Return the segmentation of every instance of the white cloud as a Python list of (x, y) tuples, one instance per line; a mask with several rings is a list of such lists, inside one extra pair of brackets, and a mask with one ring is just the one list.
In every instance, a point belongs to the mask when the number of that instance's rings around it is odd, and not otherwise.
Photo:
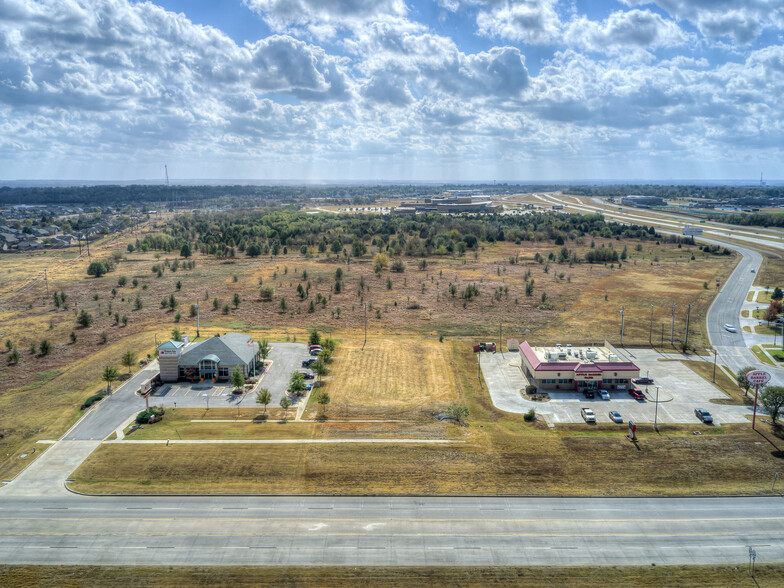
[(329, 38), (337, 35), (337, 28), (355, 28), (365, 23), (390, 17), (404, 17), (408, 11), (404, 0), (242, 0), (249, 8), (259, 14), (274, 31), (298, 31), (307, 30), (318, 38)]
[(596, 52), (616, 52), (624, 50), (653, 50), (664, 47), (673, 47), (683, 45), (688, 42), (688, 37), (675, 22), (663, 18), (659, 15), (646, 10), (616, 11), (602, 22), (591, 21), (584, 16), (576, 18), (570, 22), (565, 32), (565, 39), (570, 45)]
[(485, 36), (503, 38), (530, 44), (550, 44), (557, 39), (562, 27), (561, 21), (556, 10), (557, 0), (437, 0), (441, 6), (454, 12), (472, 7), (479, 7), (476, 17), (478, 33)]
[(760, 35), (763, 30), (770, 28), (784, 29), (784, 4), (778, 0), (745, 0), (741, 3), (737, 0), (620, 0), (630, 6), (637, 6), (649, 4), (655, 4), (675, 18), (688, 21), (697, 26), (702, 34), (710, 38), (730, 37), (735, 43), (743, 45), (750, 43)]
[[(193, 177), (222, 176), (221, 166), (245, 177), (341, 177), (430, 178), (449, 179), (514, 176), (527, 170), (536, 178), (549, 169), (554, 176), (614, 174), (619, 161), (645, 165), (658, 161), (692, 169), (709, 156), (727, 168), (749, 160), (782, 161), (784, 121), (784, 46), (774, 45), (748, 51), (745, 61), (711, 64), (695, 48), (691, 38), (672, 21), (646, 9), (614, 13), (597, 23), (580, 16), (561, 24), (559, 44), (569, 48), (549, 55), (532, 76), (523, 50), (500, 43), (477, 53), (466, 52), (460, 42), (387, 10), (379, 19), (368, 2), (344, 3), (352, 16), (343, 20), (310, 18), (320, 10), (315, 2), (301, 4), (311, 16), (295, 25), (307, 28), (361, 22), (337, 45), (346, 55), (334, 55), (315, 42), (280, 33), (239, 46), (216, 28), (200, 26), (151, 4), (114, 0), (0, 0), (0, 178), (18, 175), (144, 177), (145, 171), (126, 171), (130, 165), (159, 167), (162, 160), (191, 166)], [(471, 17), (512, 6), (507, 1), (441, 0), (445, 9), (471, 9)], [(655, 49), (668, 49), (666, 61), (657, 61)]]

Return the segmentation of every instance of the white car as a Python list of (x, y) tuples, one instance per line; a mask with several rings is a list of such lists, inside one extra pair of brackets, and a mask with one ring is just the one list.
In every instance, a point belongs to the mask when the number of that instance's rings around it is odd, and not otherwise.
[(602, 400), (610, 400), (610, 395), (608, 391), (603, 389), (599, 390), (599, 395)]
[(735, 333), (737, 332), (736, 327), (731, 324), (725, 324), (724, 327), (728, 332)]

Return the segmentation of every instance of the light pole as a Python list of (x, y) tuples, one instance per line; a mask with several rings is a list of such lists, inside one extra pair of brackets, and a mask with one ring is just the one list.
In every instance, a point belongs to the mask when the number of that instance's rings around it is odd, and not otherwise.
[(196, 303), (197, 317), (197, 330), (196, 337), (199, 338), (200, 334), (200, 307), (199, 300), (198, 298)]
[(685, 344), (685, 347), (688, 347), (689, 324), (690, 316), (690, 312), (691, 304), (688, 304), (686, 322)]
[(672, 316), (671, 329), (671, 333), (670, 340), (671, 346), (674, 346), (674, 322), (675, 310), (676, 304), (672, 303)]
[(654, 305), (655, 304), (651, 303), (651, 314), (650, 318), (649, 339), (649, 345), (652, 346), (652, 329), (653, 319), (654, 309)]
[(658, 432), (658, 427), (657, 418), (658, 410), (659, 394), (659, 390), (661, 386), (657, 385), (655, 386), (656, 390), (655, 412), (654, 425), (655, 431)]
[(625, 307), (622, 307), (622, 309), (620, 312), (621, 317), (622, 321), (621, 328), (621, 346), (623, 346), (624, 327), (625, 311)]

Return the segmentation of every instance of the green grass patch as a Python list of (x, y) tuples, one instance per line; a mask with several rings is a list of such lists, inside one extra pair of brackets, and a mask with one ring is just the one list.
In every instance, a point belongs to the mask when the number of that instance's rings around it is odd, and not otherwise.
[(751, 350), (758, 359), (763, 363), (767, 365), (775, 365), (771, 360), (762, 350), (759, 345), (754, 345), (756, 346), (751, 347)]
[(42, 372), (38, 372), (34, 377), (33, 381), (16, 390), (21, 392), (30, 391), (41, 387), (62, 374), (62, 370), (55, 369)]

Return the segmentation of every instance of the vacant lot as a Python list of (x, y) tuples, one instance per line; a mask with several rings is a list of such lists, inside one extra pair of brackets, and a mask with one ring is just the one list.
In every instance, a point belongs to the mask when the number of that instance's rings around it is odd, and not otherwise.
[(398, 337), (382, 338), (373, 337), (362, 351), (362, 341), (358, 339), (343, 340), (331, 368), (330, 382), (326, 388), (331, 395), (333, 412), (342, 417), (348, 414), (353, 418), (360, 416), (382, 416), (391, 418), (432, 416), (433, 411), (444, 409), (450, 402), (457, 402), (460, 398), (460, 389), (454, 364), (452, 344), (429, 338)]

